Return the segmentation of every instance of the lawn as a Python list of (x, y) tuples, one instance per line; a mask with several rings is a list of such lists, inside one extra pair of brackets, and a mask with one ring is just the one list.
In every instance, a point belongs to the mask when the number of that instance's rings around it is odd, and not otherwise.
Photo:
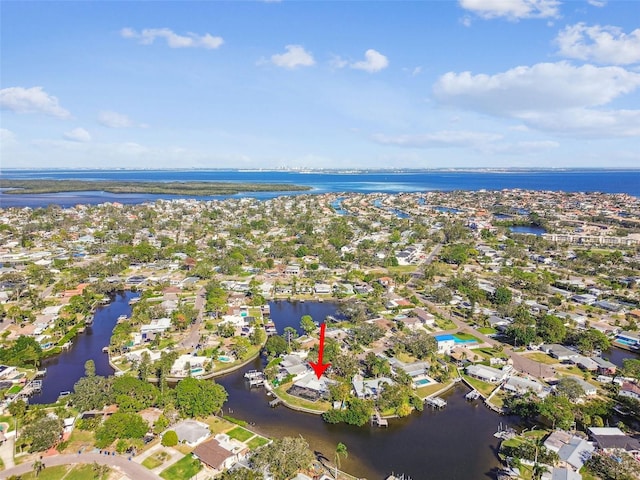
[(143, 466), (150, 470), (151, 470), (161, 465), (164, 461), (159, 458), (158, 457), (157, 453), (146, 458), (142, 463)]
[(199, 472), (202, 468), (201, 462), (197, 459), (194, 458), (189, 454), (171, 466), (160, 473), (160, 477), (161, 477), (167, 480), (182, 480), (191, 478)]
[(269, 440), (263, 437), (257, 435), (247, 443), (247, 446), (252, 450), (253, 450), (269, 443)]
[(404, 363), (410, 364), (418, 360), (417, 359), (417, 358), (412, 356), (405, 352), (401, 351), (401, 352), (396, 353), (395, 358), (400, 361)]
[(22, 390), (22, 386), (20, 385), (13, 385), (7, 392), (8, 395), (12, 395), (16, 394)]
[(479, 343), (481, 343), (480, 339), (468, 333), (463, 332), (459, 332), (455, 334), (454, 333), (454, 337), (464, 341), (475, 341)]
[(212, 435), (225, 432), (234, 426), (233, 423), (221, 418), (214, 416), (209, 416), (205, 421), (208, 425)]
[(481, 328), (477, 328), (477, 331), (485, 335), (492, 335), (498, 332), (497, 331), (497, 330), (491, 327), (479, 327)]
[(549, 365), (553, 365), (558, 363), (560, 362), (556, 359), (555, 359), (549, 355), (541, 352), (536, 352), (528, 354), (527, 353), (526, 357), (541, 363)]
[(471, 386), (477, 390), (486, 397), (496, 388), (496, 385), (479, 380), (471, 377), (463, 373), (462, 376)]
[(449, 385), (453, 381), (450, 381), (444, 384), (440, 383), (429, 384), (423, 387), (416, 388), (416, 393), (419, 397), (423, 399), (432, 394), (444, 388)]
[(15, 428), (15, 422), (14, 417), (13, 417), (9, 415), (4, 415), (6, 416), (0, 416), (0, 423), (7, 423), (9, 427), (7, 431), (13, 431)]
[(253, 436), (255, 434), (239, 426), (226, 433), (230, 436), (229, 437), (233, 438), (242, 442), (244, 442)]
[[(35, 480), (36, 478), (39, 480), (59, 480), (63, 478), (66, 480), (95, 480), (96, 477), (93, 471), (92, 465), (77, 465), (73, 466), (67, 465), (60, 465), (62, 466), (47, 467), (42, 470), (37, 478), (33, 471), (27, 473), (21, 476), (21, 480)], [(108, 478), (110, 471), (101, 478), (104, 479)]]
[(456, 328), (456, 324), (451, 321), (451, 320), (444, 318), (436, 316), (435, 322), (440, 329), (443, 330), (451, 330), (455, 328)]
[(91, 431), (85, 431), (75, 428), (72, 433), (68, 441), (68, 445), (64, 452), (65, 453), (76, 453), (81, 447), (92, 445), (94, 442), (94, 433)]

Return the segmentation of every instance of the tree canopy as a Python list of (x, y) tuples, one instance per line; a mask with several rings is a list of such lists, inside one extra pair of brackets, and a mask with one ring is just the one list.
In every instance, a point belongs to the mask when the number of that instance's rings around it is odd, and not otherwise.
[(214, 414), (220, 410), (227, 399), (228, 395), (224, 387), (209, 380), (204, 380), (193, 378), (185, 378), (178, 383), (175, 390), (176, 398), (176, 406), (184, 416), (192, 418), (197, 417), (203, 417)]

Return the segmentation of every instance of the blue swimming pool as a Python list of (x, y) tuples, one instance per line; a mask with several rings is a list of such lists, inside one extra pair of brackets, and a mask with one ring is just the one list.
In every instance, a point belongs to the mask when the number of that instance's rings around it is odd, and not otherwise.
[(426, 379), (421, 379), (415, 382), (416, 385), (419, 386), (423, 386), (431, 383), (431, 381), (430, 380), (425, 378)]
[(219, 357), (218, 355), (218, 360), (225, 363), (232, 362), (232, 358), (228, 356), (224, 355), (220, 355)]

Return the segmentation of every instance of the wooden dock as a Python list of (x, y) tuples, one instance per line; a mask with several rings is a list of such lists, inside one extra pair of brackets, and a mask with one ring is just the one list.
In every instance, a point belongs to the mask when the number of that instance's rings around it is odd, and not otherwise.
[(279, 398), (277, 398), (269, 402), (269, 406), (272, 408), (274, 408), (279, 405), (283, 401)]
[(378, 411), (376, 411), (371, 417), (370, 421), (372, 426), (373, 425), (374, 425), (378, 427), (388, 427), (388, 420), (382, 417)]
[(425, 399), (425, 403), (430, 406), (434, 408), (440, 409), (446, 407), (447, 403), (444, 399), (437, 397), (428, 397)]
[(480, 393), (476, 390), (472, 390), (465, 395), (465, 399), (469, 401), (475, 400), (479, 398), (480, 397)]

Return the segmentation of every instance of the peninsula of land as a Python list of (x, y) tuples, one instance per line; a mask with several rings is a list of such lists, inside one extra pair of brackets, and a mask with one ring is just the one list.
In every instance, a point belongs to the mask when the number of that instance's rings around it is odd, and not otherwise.
[(100, 191), (114, 193), (170, 194), (175, 195), (209, 196), (218, 195), (230, 195), (245, 192), (271, 192), (304, 191), (310, 190), (312, 187), (278, 183), (247, 183), (225, 182), (149, 182), (62, 180), (10, 180), (2, 179), (0, 183), (0, 189), (9, 190), (13, 194), (38, 194), (89, 191)]

